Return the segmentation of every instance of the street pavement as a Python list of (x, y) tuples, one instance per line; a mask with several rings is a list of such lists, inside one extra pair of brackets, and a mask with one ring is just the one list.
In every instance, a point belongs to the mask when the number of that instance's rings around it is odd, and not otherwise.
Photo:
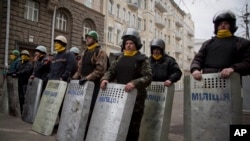
[[(10, 116), (6, 114), (0, 113), (0, 141), (56, 141), (56, 132), (55, 130), (52, 136), (45, 136), (31, 130), (32, 126), (32, 124), (22, 121), (21, 118), (17, 117)], [(183, 92), (181, 91), (177, 91), (174, 96), (173, 107), (171, 120), (169, 137), (169, 141), (183, 141)]]

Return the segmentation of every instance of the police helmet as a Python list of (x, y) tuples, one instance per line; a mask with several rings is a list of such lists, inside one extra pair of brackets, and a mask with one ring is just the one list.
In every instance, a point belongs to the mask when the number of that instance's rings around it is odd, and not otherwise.
[(139, 34), (139, 33), (136, 29), (132, 28), (128, 28), (123, 32), (122, 39), (123, 40), (122, 47), (122, 51), (125, 47), (125, 43), (127, 40), (131, 40), (135, 43), (137, 51), (138, 50), (140, 50), (142, 46), (141, 40)]
[(153, 39), (150, 43), (151, 55), (154, 48), (159, 48), (160, 49), (162, 54), (164, 54), (165, 50), (165, 42), (161, 39)]
[(221, 11), (216, 14), (215, 15), (213, 19), (214, 27), (214, 32), (216, 35), (218, 31), (217, 27), (218, 28), (219, 23), (223, 21), (227, 21), (230, 25), (230, 30), (232, 34), (236, 31), (238, 27), (236, 25), (236, 18), (234, 13), (228, 10), (226, 11)]

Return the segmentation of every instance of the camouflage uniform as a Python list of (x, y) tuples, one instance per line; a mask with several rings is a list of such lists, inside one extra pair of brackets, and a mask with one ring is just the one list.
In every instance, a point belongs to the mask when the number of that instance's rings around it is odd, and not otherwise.
[[(146, 98), (146, 87), (151, 83), (152, 77), (152, 72), (148, 57), (147, 57), (139, 52), (135, 55), (130, 57), (127, 57), (123, 55), (120, 56), (117, 60), (113, 61), (110, 67), (101, 80), (108, 80), (109, 82), (113, 81), (117, 81), (117, 83), (121, 84), (125, 84), (130, 82), (133, 83), (138, 91), (134, 108), (128, 133), (127, 137), (127, 141), (136, 141), (138, 140), (140, 124), (143, 115), (145, 98)], [(123, 61), (129, 58), (131, 59), (127, 62), (129, 63)]]

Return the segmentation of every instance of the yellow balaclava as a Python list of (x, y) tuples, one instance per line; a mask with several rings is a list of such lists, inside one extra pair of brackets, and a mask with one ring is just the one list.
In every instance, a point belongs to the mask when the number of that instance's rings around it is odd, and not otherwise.
[(56, 52), (61, 52), (65, 50), (66, 48), (61, 44), (57, 42), (54, 43), (56, 44), (54, 44)]
[(124, 50), (124, 52), (123, 50), (124, 56), (134, 56), (138, 51), (137, 50), (133, 51), (128, 50)]
[(88, 50), (92, 50), (96, 48), (98, 45), (98, 43), (95, 43), (87, 47)]
[(158, 60), (162, 58), (162, 54), (156, 55), (153, 54), (152, 57), (156, 60)]
[(216, 36), (219, 38), (224, 38), (232, 36), (232, 32), (231, 34), (230, 30), (220, 30), (218, 31)]
[(21, 57), (22, 64), (23, 63), (29, 60), (30, 59), (28, 55), (24, 54), (22, 54)]
[(9, 56), (11, 61), (12, 61), (16, 60), (17, 56), (13, 54), (10, 54)]

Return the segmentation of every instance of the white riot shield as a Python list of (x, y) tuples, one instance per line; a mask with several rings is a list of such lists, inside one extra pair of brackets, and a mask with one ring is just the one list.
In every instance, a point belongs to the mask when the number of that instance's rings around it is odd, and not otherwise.
[(29, 79), (27, 86), (27, 88), (25, 96), (25, 100), (23, 110), (22, 116), (22, 120), (31, 123), (33, 123), (34, 120), (37, 112), (38, 107), (40, 100), (42, 88), (43, 82), (42, 80), (38, 78), (33, 78), (35, 79)]
[(0, 112), (2, 113), (9, 114), (9, 105), (8, 98), (7, 83), (7, 78), (5, 78), (7, 77), (3, 78), (3, 83), (2, 92), (0, 94)]
[(137, 94), (137, 90), (133, 90), (132, 92), (128, 93), (124, 91), (124, 89), (125, 85), (119, 84), (115, 84), (109, 83), (105, 91), (101, 90), (100, 90), (94, 109), (91, 119), (88, 131), (86, 140), (84, 141), (125, 141), (129, 127)]
[(67, 92), (66, 90), (65, 98), (63, 103), (63, 107), (60, 121), (59, 126), (57, 133), (57, 139), (60, 141), (83, 141), (87, 122), (89, 114), (89, 111), (93, 93), (94, 87), (94, 83), (90, 81), (88, 81), (83, 85), (79, 85), (79, 80), (71, 80), (71, 81), (68, 85)]
[(45, 89), (42, 95), (42, 96), (36, 116), (33, 124), (32, 129), (33, 130), (44, 135), (51, 135), (53, 131), (54, 126), (63, 100), (67, 86), (67, 82), (56, 80), (49, 80)]
[(12, 78), (12, 76), (8, 76), (7, 79), (7, 85), (9, 105), (9, 114), (13, 116), (21, 117), (20, 105), (19, 101), (18, 86), (18, 79), (16, 78)]
[(249, 112), (250, 112), (250, 76), (243, 76), (242, 79), (243, 96), (243, 110), (245, 110)]
[(164, 86), (164, 82), (151, 82), (151, 84), (147, 89), (147, 97), (145, 101), (145, 105), (144, 114), (142, 118), (141, 124), (140, 128), (139, 141), (166, 141), (168, 140), (168, 136), (170, 124), (174, 94), (174, 84), (170, 87), (166, 87)]
[(184, 137), (185, 141), (229, 141), (229, 132), (230, 124), (241, 124), (242, 118), (242, 106), (241, 93), (240, 76), (234, 72), (228, 79), (221, 79), (219, 73), (214, 73), (212, 74), (203, 74), (201, 81), (194, 80), (192, 76), (185, 76), (184, 83)]

